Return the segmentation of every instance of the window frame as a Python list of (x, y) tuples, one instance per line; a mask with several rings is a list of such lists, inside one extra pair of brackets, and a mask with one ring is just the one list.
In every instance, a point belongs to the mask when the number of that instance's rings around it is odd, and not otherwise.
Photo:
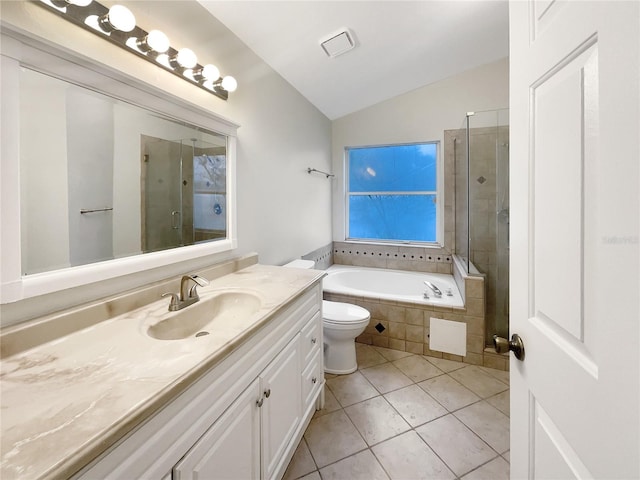
[[(343, 165), (344, 169), (344, 193), (343, 198), (344, 220), (344, 241), (359, 243), (393, 245), (403, 246), (412, 245), (430, 248), (443, 248), (444, 242), (444, 168), (440, 140), (430, 140), (411, 142), (348, 146), (344, 147)], [(433, 144), (436, 148), (436, 191), (403, 191), (361, 192), (351, 193), (349, 189), (350, 180), (349, 175), (350, 171), (349, 164), (350, 160), (349, 151), (357, 149), (411, 146)], [(349, 200), (352, 195), (358, 196), (363, 195), (435, 195), (436, 201), (436, 237), (435, 241), (425, 241), (389, 239), (370, 239), (351, 237), (349, 228), (350, 222)]]

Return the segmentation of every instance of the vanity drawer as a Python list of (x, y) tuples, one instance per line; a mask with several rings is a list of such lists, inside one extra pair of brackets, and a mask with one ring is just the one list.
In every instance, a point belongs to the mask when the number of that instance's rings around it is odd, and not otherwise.
[(313, 317), (301, 330), (301, 355), (303, 368), (307, 365), (315, 353), (315, 350), (321, 349), (322, 339), (322, 324), (319, 311)]
[(315, 398), (318, 390), (322, 387), (324, 378), (322, 358), (322, 350), (318, 348), (313, 350), (314, 354), (309, 364), (307, 365), (302, 374), (302, 390), (303, 412), (307, 409), (310, 404)]

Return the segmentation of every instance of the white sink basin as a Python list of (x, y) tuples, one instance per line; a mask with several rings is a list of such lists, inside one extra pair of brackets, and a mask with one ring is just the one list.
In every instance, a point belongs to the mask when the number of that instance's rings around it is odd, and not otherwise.
[(242, 320), (254, 314), (260, 309), (262, 302), (257, 295), (246, 292), (224, 292), (209, 298), (205, 299), (176, 312), (171, 312), (166, 319), (148, 327), (147, 333), (150, 337), (161, 340), (178, 340), (214, 333), (213, 328), (215, 323), (229, 323)]

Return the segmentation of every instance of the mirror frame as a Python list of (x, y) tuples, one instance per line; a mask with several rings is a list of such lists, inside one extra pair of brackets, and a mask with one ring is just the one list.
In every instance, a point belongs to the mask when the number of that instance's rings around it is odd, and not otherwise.
[[(229, 252), (237, 248), (236, 199), (236, 146), (238, 125), (205, 109), (163, 90), (92, 60), (24, 34), (3, 24), (1, 36), (0, 68), (2, 72), (0, 87), (0, 134), (1, 141), (0, 150), (0, 246), (3, 262), (0, 267), (0, 303), (5, 304), (33, 297), (170, 265), (204, 256)], [(20, 122), (5, 119), (19, 119), (19, 73), (21, 67), (26, 67), (94, 91), (102, 93), (177, 121), (227, 136), (227, 203), (228, 211), (226, 239), (160, 251), (141, 254), (68, 268), (23, 276), (21, 263), (20, 190)]]

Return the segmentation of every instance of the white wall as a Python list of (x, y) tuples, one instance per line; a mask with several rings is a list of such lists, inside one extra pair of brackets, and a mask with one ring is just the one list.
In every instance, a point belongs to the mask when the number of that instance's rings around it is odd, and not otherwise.
[(310, 167), (326, 170), (331, 168), (331, 129), (329, 120), (323, 115), (195, 1), (124, 1), (119, 3), (129, 6), (136, 16), (139, 25), (147, 30), (159, 28), (165, 31), (174, 47), (190, 46), (200, 57), (202, 63), (215, 63), (223, 73), (235, 76), (240, 86), (226, 102), (128, 53), (104, 40), (65, 21), (34, 2), (0, 2), (2, 21), (54, 44), (146, 81), (169, 96), (176, 96), (210, 110), (239, 124), (237, 165), (238, 247), (236, 251), (91, 285), (1, 306), (2, 324), (11, 323), (186, 272), (229, 257), (253, 251), (258, 252), (262, 263), (279, 264), (331, 242), (331, 184), (325, 178), (307, 175), (305, 168)]
[(428, 141), (439, 141), (442, 149), (445, 130), (461, 128), (466, 112), (490, 110), (508, 107), (508, 60), (505, 59), (471, 70), (391, 99), (333, 121), (332, 128), (332, 147), (333, 169), (338, 175), (334, 181), (333, 192), (333, 241), (344, 241), (344, 196), (343, 173), (344, 148), (348, 146), (360, 146)]
[[(22, 155), (20, 160), (21, 176), (21, 204), (26, 206), (21, 210), (22, 261), (22, 271), (32, 273), (41, 271), (43, 267), (65, 268), (70, 266), (69, 249), (68, 182), (67, 167), (66, 122), (60, 122), (66, 117), (65, 85), (60, 83), (43, 82), (47, 77), (31, 74), (22, 75), (21, 97), (20, 101), (26, 112), (20, 116)], [(37, 142), (29, 132), (39, 132)]]
[(60, 120), (67, 122), (67, 164), (69, 183), (68, 201), (70, 262), (72, 266), (101, 261), (113, 258), (113, 224), (111, 211), (82, 214), (80, 211), (113, 207), (113, 166), (114, 148), (113, 143), (114, 117), (112, 104), (90, 93), (74, 89), (69, 89), (66, 96), (67, 112), (75, 112)]

